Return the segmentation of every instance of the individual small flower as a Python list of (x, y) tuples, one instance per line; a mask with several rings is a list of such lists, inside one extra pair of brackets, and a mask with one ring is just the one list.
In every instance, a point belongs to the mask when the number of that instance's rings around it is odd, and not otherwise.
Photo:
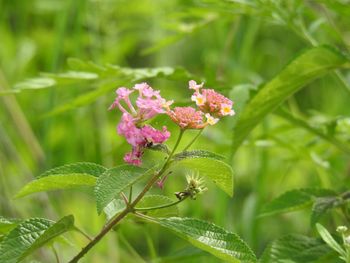
[(215, 125), (219, 120), (219, 118), (215, 118), (208, 113), (206, 113), (205, 116), (207, 120), (207, 123), (210, 125)]
[(195, 94), (191, 96), (191, 100), (197, 103), (195, 104), (198, 106), (202, 106), (204, 105), (206, 101), (204, 96), (199, 93), (195, 93)]
[(200, 88), (201, 89), (203, 87), (204, 83), (198, 84), (195, 82), (197, 81), (191, 80), (189, 82), (189, 89), (192, 89), (198, 92)]
[(207, 124), (203, 122), (203, 113), (200, 111), (198, 111), (192, 107), (176, 107), (172, 110), (167, 112), (167, 113), (173, 121), (183, 129), (200, 129), (204, 128)]
[(235, 113), (233, 109), (232, 111), (232, 104), (221, 104), (221, 108), (220, 112), (222, 116), (228, 116), (226, 115), (233, 116)]

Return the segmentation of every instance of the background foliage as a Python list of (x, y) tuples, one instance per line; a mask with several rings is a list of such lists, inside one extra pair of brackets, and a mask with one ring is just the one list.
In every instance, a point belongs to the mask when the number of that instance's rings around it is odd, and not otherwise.
[[(47, 169), (67, 163), (82, 161), (97, 162), (109, 168), (122, 163), (122, 156), (129, 147), (114, 131), (120, 115), (106, 110), (114, 98), (114, 89), (122, 85), (130, 87), (136, 82), (146, 80), (162, 92), (163, 97), (189, 103), (188, 79), (204, 80), (207, 86), (217, 89), (234, 100), (237, 117), (224, 120), (215, 127), (206, 130), (194, 147), (219, 153), (225, 156), (235, 172), (235, 193), (233, 199), (208, 182), (209, 191), (199, 199), (181, 204), (179, 214), (208, 220), (240, 235), (260, 257), (269, 243), (276, 240), (287, 247), (289, 241), (304, 242), (305, 236), (318, 237), (315, 224), (318, 220), (333, 233), (338, 225), (347, 225), (350, 221), (338, 209), (326, 204), (349, 189), (350, 181), (350, 121), (349, 117), (350, 75), (347, 69), (350, 40), (350, 2), (345, 0), (302, 1), (298, 0), (277, 1), (269, 0), (234, 1), (128, 0), (71, 0), (59, 1), (49, 0), (14, 1), (0, 0), (0, 101), (0, 176), (1, 180), (0, 215), (9, 218), (49, 218), (56, 221), (63, 215), (75, 214), (75, 225), (87, 230), (89, 235), (94, 235), (105, 222), (105, 218), (96, 214), (92, 190), (56, 192), (29, 196), (22, 199), (13, 199), (22, 186)], [(126, 223), (119, 227), (119, 235), (110, 234), (85, 258), (86, 262), (175, 262), (221, 262), (208, 254), (193, 248), (167, 231), (165, 235), (158, 226)], [(70, 232), (65, 240), (56, 245), (64, 262), (73, 256), (87, 241), (82, 237)], [(179, 171), (167, 182), (164, 193), (170, 196), (183, 187), (185, 180)], [(52, 263), (55, 255), (49, 250), (39, 250), (31, 257)], [(165, 122), (175, 134), (175, 127), (165, 116), (155, 119), (155, 125), (162, 126)], [(263, 262), (282, 257), (281, 251), (263, 256)], [(146, 157), (151, 164), (160, 153), (147, 153)], [(327, 194), (313, 191), (315, 187), (334, 190)], [(323, 245), (312, 239), (309, 244)], [(267, 203), (280, 195), (282, 199)], [(159, 194), (162, 190), (154, 189), (154, 193)], [(281, 212), (295, 211), (299, 212), (285, 214)], [(270, 250), (277, 244), (271, 243)]]

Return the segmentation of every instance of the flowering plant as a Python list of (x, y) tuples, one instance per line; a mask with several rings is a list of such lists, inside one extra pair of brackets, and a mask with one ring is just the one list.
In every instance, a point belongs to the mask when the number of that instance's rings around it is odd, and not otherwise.
[[(203, 88), (203, 83), (199, 84), (192, 80), (189, 83), (189, 89), (194, 91), (191, 97), (196, 106), (173, 107), (174, 101), (165, 99), (160, 95), (160, 91), (155, 90), (146, 83), (137, 84), (130, 89), (121, 87), (116, 90), (116, 97), (109, 110), (118, 109), (122, 114), (116, 130), (131, 146), (131, 150), (124, 155), (125, 164), (109, 169), (93, 163), (77, 163), (55, 168), (46, 172), (27, 185), (18, 193), (18, 197), (45, 190), (60, 189), (60, 185), (81, 186), (93, 186), (98, 214), (105, 213), (107, 218), (107, 223), (102, 229), (70, 262), (77, 262), (89, 251), (115, 226), (129, 215), (135, 218), (154, 223), (169, 229), (187, 240), (192, 244), (224, 260), (235, 262), (239, 260), (246, 262), (256, 262), (256, 257), (250, 249), (238, 236), (210, 223), (198, 219), (178, 217), (177, 204), (189, 199), (195, 199), (207, 190), (206, 181), (210, 180), (229, 195), (233, 195), (233, 177), (232, 168), (223, 161), (224, 157), (211, 152), (200, 150), (189, 150), (204, 128), (216, 124), (222, 117), (234, 115), (233, 102), (228, 98), (212, 89)], [(163, 195), (147, 195), (153, 186), (163, 188), (171, 173), (178, 169), (186, 170), (185, 175), (187, 183), (185, 187), (174, 193), (176, 200)], [(171, 151), (164, 143), (172, 136), (167, 127), (155, 128), (148, 121), (160, 114), (166, 114), (179, 128), (176, 142)], [(84, 233), (74, 225), (73, 216), (68, 216), (55, 223), (47, 222), (47, 228), (40, 230), (50, 239), (63, 232), (74, 229)], [(147, 149), (159, 150), (166, 155), (165, 161), (161, 160), (158, 165), (149, 168), (143, 158), (144, 154)], [(179, 152), (178, 149), (185, 132), (190, 129), (198, 130), (198, 134)], [(137, 191), (132, 187), (143, 180), (147, 180), (142, 185), (142, 191)], [(51, 181), (51, 187), (46, 183)], [(63, 231), (61, 225), (65, 225)], [(28, 224), (34, 222), (24, 222)]]

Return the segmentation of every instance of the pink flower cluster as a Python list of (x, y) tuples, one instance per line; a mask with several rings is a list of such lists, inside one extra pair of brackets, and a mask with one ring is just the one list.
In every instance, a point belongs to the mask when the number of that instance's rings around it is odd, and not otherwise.
[[(146, 83), (137, 84), (131, 89), (123, 87), (118, 88), (116, 92), (117, 96), (110, 109), (118, 107), (122, 114), (121, 120), (117, 127), (117, 132), (126, 138), (127, 142), (132, 146), (132, 151), (124, 155), (124, 159), (127, 163), (135, 165), (141, 165), (142, 161), (141, 159), (145, 148), (153, 144), (162, 144), (170, 137), (170, 133), (165, 126), (160, 131), (145, 123), (144, 122), (160, 114), (166, 113), (181, 129), (202, 129), (208, 125), (215, 125), (223, 116), (234, 115), (232, 108), (233, 102), (221, 94), (211, 89), (203, 89), (203, 84), (198, 84), (192, 80), (189, 83), (189, 89), (194, 89), (191, 99), (196, 102), (197, 108), (189, 107), (176, 107), (170, 110), (170, 106), (174, 101), (167, 101), (160, 96), (160, 91), (154, 90)], [(139, 93), (136, 100), (136, 106), (135, 108), (130, 99), (130, 95), (135, 92)]]
[[(142, 84), (137, 84), (131, 89), (123, 88), (125, 87), (118, 88), (116, 92), (117, 96), (115, 100), (109, 109), (117, 107), (121, 110), (122, 114), (121, 120), (117, 127), (117, 132), (126, 138), (127, 142), (132, 146), (132, 151), (128, 153), (124, 157), (124, 159), (127, 163), (140, 166), (142, 162), (141, 159), (145, 148), (150, 144), (160, 144), (166, 141), (170, 137), (170, 133), (165, 126), (160, 130), (158, 130), (149, 125), (145, 125), (142, 123), (152, 118), (158, 114), (165, 113), (165, 108), (169, 108), (173, 101), (167, 101), (161, 97), (159, 91), (154, 91), (147, 83), (140, 83)], [(136, 100), (136, 110), (131, 101), (130, 96), (134, 91), (138, 92), (138, 96)]]
[(235, 114), (232, 108), (233, 102), (221, 94), (216, 92), (212, 89), (203, 89), (203, 84), (198, 84), (192, 79), (189, 83), (189, 89), (195, 90), (191, 98), (196, 104), (199, 110), (192, 107), (175, 107), (174, 110), (168, 110), (167, 113), (173, 121), (179, 125), (183, 129), (202, 129), (208, 125), (213, 125), (217, 123), (223, 116), (231, 115), (231, 116)]

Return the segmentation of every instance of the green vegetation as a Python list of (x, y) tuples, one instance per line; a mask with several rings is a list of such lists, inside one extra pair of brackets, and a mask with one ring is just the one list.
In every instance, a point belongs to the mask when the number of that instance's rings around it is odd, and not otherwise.
[[(0, 0), (0, 262), (70, 262), (85, 247), (83, 262), (186, 262), (284, 262), (303, 263), (350, 262), (350, 106), (350, 0), (187, 0), (158, 1), (154, 0), (34, 0), (30, 1)], [(125, 164), (123, 157), (132, 148), (115, 129), (123, 116), (118, 109), (108, 110), (115, 98), (115, 90), (119, 87), (132, 88), (136, 83), (147, 82), (167, 100), (174, 100), (172, 107), (195, 106), (188, 87), (190, 79), (201, 83), (234, 101), (235, 116), (226, 116), (216, 124), (201, 130), (181, 129), (165, 113), (139, 122), (137, 128), (148, 126), (160, 129), (165, 125), (171, 134), (166, 143), (143, 145), (142, 167)]]

